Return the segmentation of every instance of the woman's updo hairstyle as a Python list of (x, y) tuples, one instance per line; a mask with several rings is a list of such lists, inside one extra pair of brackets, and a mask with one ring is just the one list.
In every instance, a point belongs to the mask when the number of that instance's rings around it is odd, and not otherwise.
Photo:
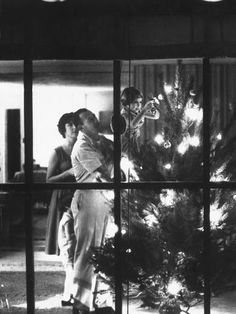
[(69, 113), (67, 113), (63, 114), (59, 120), (57, 125), (59, 133), (61, 134), (64, 139), (65, 137), (65, 130), (66, 132), (65, 125), (68, 123), (73, 122), (73, 112)]
[(121, 98), (120, 98), (122, 106), (127, 106), (138, 98), (143, 98), (143, 94), (139, 90), (134, 87), (128, 87), (124, 89), (121, 95)]

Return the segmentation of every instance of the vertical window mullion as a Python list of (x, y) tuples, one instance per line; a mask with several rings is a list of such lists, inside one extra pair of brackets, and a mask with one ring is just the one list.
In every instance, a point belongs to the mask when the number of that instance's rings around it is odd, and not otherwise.
[(115, 222), (118, 227), (118, 231), (115, 236), (115, 312), (118, 314), (122, 314), (122, 276), (121, 253), (121, 218), (120, 183), (121, 176), (120, 175), (120, 160), (121, 152), (120, 129), (120, 92), (121, 62), (119, 61), (113, 61), (114, 89), (114, 183), (115, 187), (114, 210)]
[(34, 295), (34, 257), (33, 253), (32, 218), (32, 194), (33, 172), (33, 140), (32, 109), (32, 73), (33, 75), (32, 66), (32, 61), (28, 58), (24, 60), (24, 117), (25, 147), (25, 210), (25, 234), (26, 238), (25, 242), (26, 246), (26, 273), (27, 295), (27, 313), (32, 314), (35, 312)]
[(210, 175), (210, 121), (211, 87), (211, 78), (210, 65), (209, 58), (204, 58), (203, 61), (203, 162), (204, 166), (203, 173), (203, 193), (204, 215), (204, 247), (203, 251), (204, 271), (204, 314), (210, 314), (210, 309), (211, 298), (210, 279), (210, 189), (209, 185)]

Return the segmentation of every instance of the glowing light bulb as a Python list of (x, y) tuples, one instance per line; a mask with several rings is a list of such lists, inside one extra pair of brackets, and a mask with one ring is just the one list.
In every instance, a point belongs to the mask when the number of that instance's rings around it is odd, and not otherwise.
[(200, 144), (200, 140), (198, 136), (192, 136), (194, 137), (190, 137), (189, 140), (189, 144), (194, 147), (198, 147)]
[(220, 2), (224, 0), (222, 0), (202, 0), (205, 2)]
[(154, 140), (158, 145), (162, 145), (164, 142), (164, 136), (161, 134), (157, 134), (154, 139)]
[(130, 248), (126, 250), (126, 253), (131, 253), (132, 251)]
[(210, 220), (211, 228), (214, 229), (218, 228), (220, 224), (226, 217), (227, 205), (224, 204), (220, 209), (219, 207), (218, 200), (211, 204), (210, 211)]
[(175, 204), (176, 192), (172, 189), (166, 189), (165, 191), (164, 189), (160, 195), (160, 200), (164, 206), (173, 206)]
[(163, 100), (164, 98), (162, 94), (159, 94), (157, 98), (159, 99), (157, 100)]
[(216, 137), (218, 139), (216, 140), (221, 140), (222, 138), (222, 134), (220, 133), (218, 133)]
[(167, 287), (167, 291), (171, 294), (173, 295), (177, 295), (182, 288), (183, 288), (182, 284), (175, 279), (171, 279)]
[(185, 114), (186, 118), (188, 118), (190, 120), (195, 121), (199, 123), (202, 121), (203, 115), (203, 110), (200, 108), (194, 107), (196, 108), (192, 107), (193, 108), (189, 107), (191, 108), (186, 108), (185, 110)]
[(122, 235), (126, 234), (126, 230), (124, 229), (122, 229), (121, 232)]
[(179, 153), (179, 154), (184, 155), (187, 150), (188, 150), (189, 146), (189, 144), (186, 138), (184, 138), (182, 142), (178, 145), (177, 150)]
[(168, 163), (164, 165), (164, 168), (168, 170), (172, 169), (171, 168), (171, 164), (169, 163)]
[(41, 0), (44, 2), (54, 3), (55, 2), (63, 2), (67, 0)]
[(170, 94), (173, 90), (172, 86), (167, 84), (164, 85), (164, 89), (166, 93), (166, 94)]

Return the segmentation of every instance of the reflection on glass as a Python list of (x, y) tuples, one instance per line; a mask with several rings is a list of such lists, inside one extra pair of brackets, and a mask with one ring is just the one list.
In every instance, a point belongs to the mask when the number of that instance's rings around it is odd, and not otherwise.
[(180, 313), (180, 309), (186, 310), (191, 309), (203, 314), (203, 271), (202, 267), (203, 231), (202, 193), (198, 190), (166, 190), (156, 191), (150, 190), (127, 190), (122, 192), (122, 268), (124, 272), (123, 282), (124, 286), (124, 301), (123, 308), (131, 313), (137, 313), (139, 305), (148, 308), (152, 308), (161, 313)]
[(222, 312), (232, 314), (235, 312), (236, 301), (235, 303), (236, 271), (235, 263), (236, 257), (236, 221), (235, 200), (236, 190), (211, 190), (210, 222), (211, 226), (211, 270), (212, 308), (216, 308), (220, 305)]
[(23, 61), (0, 61), (0, 72), (1, 76), (0, 85), (1, 102), (0, 111), (0, 148), (1, 146), (0, 155), (0, 183), (17, 181), (16, 175), (23, 170), (24, 160), (24, 104), (23, 81)]
[[(110, 190), (79, 190), (75, 191), (74, 198), (67, 193), (68, 198), (66, 203), (61, 203), (60, 206), (55, 207), (54, 190), (51, 194), (51, 191), (34, 192), (33, 216), (34, 253), (35, 271), (35, 290), (36, 308), (40, 313), (40, 310), (50, 309), (50, 313), (58, 313), (62, 309), (62, 305), (68, 305), (74, 301), (71, 295), (77, 300), (80, 292), (84, 297), (84, 306), (89, 306), (92, 310), (94, 306), (101, 307), (114, 307), (114, 303), (112, 291), (103, 272), (103, 264), (100, 264), (100, 255), (103, 250), (103, 244), (112, 240), (117, 230), (112, 213), (114, 196), (114, 192)], [(70, 313), (71, 309), (69, 306), (63, 313)], [(87, 289), (89, 283), (93, 283), (91, 290)], [(53, 203), (54, 212), (50, 212), (50, 207)], [(86, 289), (83, 289), (83, 282), (87, 282)], [(69, 191), (64, 189), (65, 194)], [(96, 268), (96, 274), (93, 272)]]
[(235, 108), (236, 100), (235, 91), (236, 69), (236, 59), (229, 59), (226, 58), (222, 59), (212, 59), (211, 64), (212, 87), (211, 94), (211, 168), (211, 181), (236, 181), (235, 162)]
[[(202, 179), (202, 128), (203, 116), (201, 90), (202, 81), (201, 80), (202, 66), (201, 61), (197, 60), (176, 60), (172, 61), (164, 60), (154, 60), (123, 62), (122, 80), (122, 84), (127, 84), (122, 86), (121, 99), (121, 129), (122, 155), (127, 159), (130, 164), (128, 167), (129, 174), (125, 173), (126, 179), (132, 181), (189, 180), (198, 181)], [(133, 168), (137, 174), (133, 174)]]
[(1, 191), (0, 194), (0, 268), (1, 272), (0, 277), (0, 313), (19, 313), (26, 313), (26, 287), (25, 242), (24, 217), (24, 208), (25, 200), (23, 192), (5, 192)]
[(76, 60), (72, 61), (56, 60), (48, 61), (33, 61), (34, 78), (33, 83), (33, 121), (34, 125), (33, 142), (33, 152), (36, 166), (38, 164), (38, 170), (45, 171), (47, 167), (52, 154), (57, 147), (63, 147), (69, 158), (71, 149), (67, 146), (68, 140), (69, 133), (65, 139), (65, 129), (60, 131), (58, 128), (58, 123), (64, 114), (75, 112), (79, 109), (85, 108), (94, 113), (99, 122), (99, 133), (113, 141), (113, 138), (110, 123), (113, 112), (113, 63), (110, 61), (84, 61)]

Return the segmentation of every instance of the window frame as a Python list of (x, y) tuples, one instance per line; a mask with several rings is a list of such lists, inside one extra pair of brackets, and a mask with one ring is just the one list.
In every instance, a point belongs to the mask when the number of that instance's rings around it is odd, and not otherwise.
[[(210, 193), (211, 189), (236, 189), (236, 182), (214, 182), (210, 181), (210, 122), (211, 86), (211, 68), (210, 61), (212, 57), (202, 57), (203, 75), (203, 160), (203, 180), (200, 182), (169, 182), (165, 181), (161, 182), (120, 182), (120, 166), (119, 162), (121, 153), (119, 115), (120, 117), (120, 98), (121, 64), (124, 59), (113, 60), (113, 77), (114, 115), (117, 122), (114, 126), (114, 162), (115, 174), (113, 183), (71, 183), (45, 184), (33, 182), (33, 114), (32, 110), (33, 106), (32, 92), (33, 82), (33, 58), (29, 57), (24, 58), (24, 112), (25, 152), (25, 183), (0, 183), (0, 189), (3, 191), (14, 191), (16, 190), (25, 192), (25, 224), (26, 268), (27, 302), (27, 313), (31, 314), (35, 313), (34, 265), (34, 261), (32, 217), (32, 197), (34, 192), (38, 190), (52, 190), (56, 188), (65, 189), (69, 187), (81, 189), (113, 189), (115, 193), (115, 199), (114, 203), (115, 211), (115, 221), (118, 226), (121, 227), (120, 192), (123, 189), (149, 189), (150, 187), (161, 188), (172, 188), (176, 189), (181, 188), (199, 188), (203, 190), (204, 220), (204, 291), (204, 314), (210, 313), (211, 302), (210, 275)], [(119, 230), (115, 237), (116, 257), (116, 286), (115, 291), (116, 295), (115, 302), (116, 314), (122, 314), (122, 283), (119, 274), (122, 270), (120, 255), (120, 250), (121, 230)], [(144, 60), (150, 58), (140, 58)], [(81, 60), (78, 56), (77, 60)], [(162, 59), (168, 59), (167, 57)]]

